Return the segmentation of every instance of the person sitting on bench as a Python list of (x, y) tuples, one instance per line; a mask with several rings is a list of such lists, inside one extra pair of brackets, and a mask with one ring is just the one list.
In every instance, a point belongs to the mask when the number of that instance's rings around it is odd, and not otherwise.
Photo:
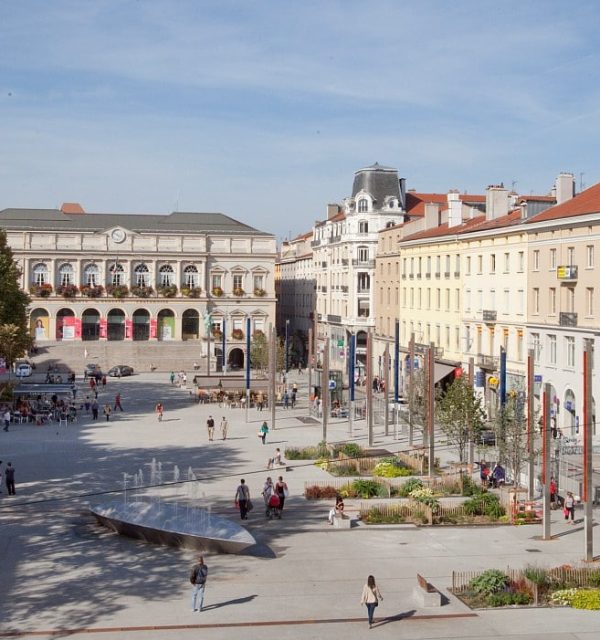
[(275, 454), (274, 457), (269, 459), (268, 461), (267, 468), (271, 469), (275, 466), (283, 466), (284, 464), (283, 460), (282, 459), (282, 454), (280, 450), (280, 448), (276, 448)]
[(333, 525), (335, 517), (344, 517), (344, 505), (343, 498), (338, 494), (336, 497), (336, 502), (335, 506), (329, 512), (328, 518), (329, 524)]

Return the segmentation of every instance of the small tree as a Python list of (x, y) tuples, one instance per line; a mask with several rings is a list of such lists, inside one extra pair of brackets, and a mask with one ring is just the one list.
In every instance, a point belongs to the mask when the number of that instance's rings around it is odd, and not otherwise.
[(413, 371), (411, 384), (409, 384), (407, 392), (408, 410), (408, 420), (410, 432), (409, 441), (415, 427), (424, 434), (427, 423), (427, 410), (426, 377), (424, 369), (417, 369)]
[(518, 485), (521, 472), (524, 463), (533, 452), (527, 453), (527, 422), (525, 394), (517, 391), (511, 391), (507, 396), (506, 404), (498, 410), (496, 417), (496, 423), (497, 443), (500, 461), (506, 465), (510, 471), (516, 485)]
[(465, 461), (466, 450), (469, 443), (477, 438), (484, 426), (485, 416), (480, 397), (476, 396), (466, 376), (460, 376), (453, 381), (444, 394), (439, 396), (436, 406), (436, 414), (437, 420), (450, 443), (457, 448), (460, 463)]
[(263, 372), (267, 370), (269, 362), (269, 352), (267, 337), (261, 332), (253, 335), (250, 348), (250, 359), (252, 367)]
[(12, 251), (7, 243), (5, 231), (0, 230), (0, 326), (3, 330), (0, 339), (0, 348), (9, 366), (14, 359), (20, 356), (30, 347), (32, 342), (27, 325), (27, 308), (30, 302), (30, 298), (20, 287), (20, 279), (21, 273), (13, 257)]

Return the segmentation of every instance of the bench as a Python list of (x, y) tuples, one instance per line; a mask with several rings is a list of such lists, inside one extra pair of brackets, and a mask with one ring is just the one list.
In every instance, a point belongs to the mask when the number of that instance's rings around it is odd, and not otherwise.
[(419, 574), (417, 574), (417, 585), (412, 592), (415, 599), (421, 607), (440, 607), (442, 604), (442, 600), (441, 593), (425, 578)]
[(352, 519), (348, 515), (344, 514), (336, 514), (333, 519), (333, 524), (334, 528), (341, 529), (350, 529), (352, 525)]

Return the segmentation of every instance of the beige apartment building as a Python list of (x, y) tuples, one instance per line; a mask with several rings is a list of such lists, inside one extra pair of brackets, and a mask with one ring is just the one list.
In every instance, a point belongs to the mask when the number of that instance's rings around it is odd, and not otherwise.
[[(540, 383), (550, 383), (553, 424), (565, 435), (580, 442), (583, 434), (583, 351), (589, 344), (596, 354), (600, 353), (600, 314), (598, 303), (600, 276), (598, 261), (600, 249), (600, 183), (530, 219), (527, 223), (529, 276), (527, 326), (530, 347), (534, 349), (536, 374)], [(594, 442), (599, 443), (600, 439), (596, 426), (596, 401), (600, 396), (600, 375), (597, 370), (599, 358), (594, 354), (592, 384), (592, 425)], [(568, 184), (564, 187), (568, 196), (572, 187)]]

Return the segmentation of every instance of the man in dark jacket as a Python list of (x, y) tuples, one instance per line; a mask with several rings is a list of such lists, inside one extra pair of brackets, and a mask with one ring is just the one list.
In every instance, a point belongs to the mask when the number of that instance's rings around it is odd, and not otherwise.
[(192, 567), (190, 575), (190, 581), (193, 586), (192, 593), (192, 611), (201, 613), (203, 605), (208, 568), (204, 561), (202, 556), (199, 556), (196, 563)]
[(11, 462), (8, 462), (7, 466), (5, 470), (6, 482), (7, 490), (9, 495), (15, 495), (15, 470)]

